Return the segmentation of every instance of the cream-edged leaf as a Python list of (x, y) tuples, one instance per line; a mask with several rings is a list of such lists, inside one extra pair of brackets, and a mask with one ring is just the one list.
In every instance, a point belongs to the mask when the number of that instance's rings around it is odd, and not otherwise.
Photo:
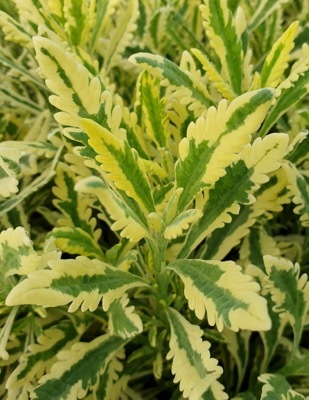
[(297, 263), (293, 264), (290, 260), (267, 255), (263, 257), (266, 271), (268, 276), (269, 287), (274, 303), (275, 303), (274, 310), (280, 314), (281, 318), (288, 320), (293, 329), (294, 337), (294, 346), (293, 353), (297, 350), (301, 337), (303, 329), (309, 308), (309, 286), (307, 274), (300, 275), (300, 265)]
[(214, 104), (207, 90), (200, 80), (198, 80), (188, 72), (184, 71), (173, 62), (161, 56), (148, 53), (137, 53), (129, 58), (129, 61), (140, 66), (154, 76), (160, 79), (162, 85), (167, 86), (174, 90), (177, 97), (184, 104), (190, 104), (194, 107), (207, 108)]
[(10, 390), (18, 388), (30, 382), (35, 378), (39, 378), (43, 375), (45, 371), (49, 369), (55, 361), (57, 353), (65, 348), (71, 346), (74, 342), (78, 340), (78, 335), (72, 324), (68, 323), (66, 321), (58, 323), (56, 327), (46, 329), (37, 339), (37, 343), (29, 345), (27, 353), (23, 354), (19, 361), (19, 365), (13, 370), (8, 379), (5, 387)]
[(118, 189), (124, 191), (127, 195), (135, 200), (140, 206), (143, 211), (154, 212), (155, 208), (150, 186), (144, 165), (135, 150), (131, 148), (126, 140), (121, 140), (113, 135), (105, 128), (90, 120), (82, 120), (82, 125), (90, 139), (89, 144), (97, 153), (96, 159), (101, 165), (102, 169), (106, 172), (108, 177)]
[(288, 182), (288, 186), (293, 197), (292, 200), (295, 205), (294, 211), (296, 214), (300, 214), (300, 221), (303, 226), (308, 227), (309, 225), (309, 180), (307, 176), (302, 174), (296, 167), (293, 163), (287, 161), (283, 164), (283, 168)]
[(175, 166), (176, 179), (177, 187), (183, 187), (184, 189), (179, 202), (179, 209), (182, 211), (204, 187), (210, 187), (221, 177), (225, 175), (225, 168), (235, 161), (239, 158), (238, 154), (251, 139), (251, 135), (257, 131), (264, 118), (269, 107), (273, 96), (273, 91), (269, 89), (263, 89), (257, 91), (249, 92), (242, 95), (233, 100), (229, 105), (225, 99), (219, 102), (217, 109), (214, 107), (209, 108), (205, 117), (200, 117), (195, 123), (191, 122), (188, 128), (186, 137), (179, 143), (179, 153), (180, 157)]
[(174, 239), (181, 235), (182, 234), (184, 230), (188, 229), (192, 223), (196, 222), (200, 218), (202, 217), (202, 211), (197, 209), (189, 209), (181, 213), (173, 220), (171, 222), (165, 229), (164, 232), (164, 237), (167, 239)]
[(29, 274), (28, 278), (17, 284), (9, 294), (6, 300), (6, 305), (30, 304), (42, 305), (48, 307), (54, 307), (70, 303), (69, 312), (75, 312), (80, 306), (82, 311), (90, 310), (94, 311), (102, 300), (103, 310), (107, 311), (112, 302), (124, 294), (128, 289), (147, 285), (141, 278), (130, 273), (116, 268), (98, 260), (91, 260), (85, 257), (81, 256), (74, 259), (48, 261), (51, 269), (40, 270)]
[(249, 23), (249, 29), (250, 31), (254, 31), (258, 27), (273, 13), (281, 8), (283, 4), (287, 3), (288, 0), (262, 0), (257, 3), (257, 7), (254, 7), (253, 10), (254, 12)]
[(43, 73), (46, 78), (46, 85), (55, 95), (50, 96), (50, 101), (54, 106), (62, 111), (62, 112), (55, 115), (58, 122), (67, 125), (80, 127), (80, 118), (88, 116), (98, 117), (101, 106), (101, 94), (103, 85), (99, 77), (93, 77), (84, 65), (79, 62), (74, 55), (62, 47), (57, 43), (49, 39), (43, 37), (35, 36), (33, 40), (37, 60)]
[[(279, 168), (286, 151), (288, 144), (288, 135), (282, 134), (271, 134), (262, 140), (258, 138), (251, 144), (246, 145), (239, 154), (240, 160), (226, 168), (224, 176), (217, 181), (212, 189), (203, 191), (204, 197), (199, 208), (203, 210), (203, 215), (191, 228), (179, 253), (180, 258), (187, 257), (198, 245), (204, 239), (216, 229), (221, 228), (227, 223), (232, 221), (231, 215), (239, 214), (241, 204), (253, 204), (256, 200), (253, 195), (260, 186), (262, 184), (267, 182), (271, 173)], [(255, 212), (256, 216), (262, 213), (262, 205), (259, 204)], [(280, 201), (278, 205), (280, 208)], [(266, 200), (267, 196), (263, 199)]]
[(95, 240), (90, 234), (79, 227), (62, 227), (60, 228), (55, 228), (46, 236), (55, 238), (55, 244), (57, 248), (64, 252), (75, 255), (76, 254), (88, 257), (104, 260), (104, 254), (101, 248)]
[(136, 215), (126, 203), (104, 183), (102, 179), (98, 177), (88, 177), (78, 182), (75, 187), (77, 191), (84, 193), (93, 195), (97, 197), (101, 204), (103, 212), (100, 216), (110, 224), (112, 230), (116, 232), (120, 231), (120, 236), (128, 239), (132, 242), (137, 244), (141, 239), (149, 236), (146, 219), (144, 220), (141, 215)]
[(114, 301), (109, 308), (108, 312), (109, 314), (109, 330), (112, 335), (120, 336), (125, 339), (125, 338), (129, 338), (137, 334), (142, 332), (143, 328), (142, 320), (136, 312), (134, 306), (128, 306), (129, 302), (129, 298), (125, 295), (120, 299)]
[[(186, 320), (182, 315), (172, 308), (167, 308), (167, 314), (171, 331), (169, 346), (170, 350), (167, 355), (167, 359), (172, 359), (172, 373), (175, 375), (174, 382), (179, 384), (180, 389), (184, 397), (190, 400), (199, 400), (204, 393), (206, 392), (222, 373), (222, 369), (218, 365), (218, 361), (210, 356), (209, 348), (211, 343), (202, 340), (203, 331), (197, 325), (193, 325)], [(217, 399), (221, 400), (227, 397), (221, 397)]]
[(259, 284), (253, 281), (251, 277), (241, 272), (241, 267), (231, 261), (227, 261), (223, 262), (214, 260), (210, 261), (186, 259), (178, 259), (169, 264), (166, 268), (175, 272), (181, 279), (185, 285), (184, 294), (188, 301), (189, 308), (193, 310), (199, 319), (203, 319), (206, 314), (209, 325), (216, 325), (219, 331), (223, 330), (224, 325), (230, 329), (237, 332), (239, 329), (258, 330), (266, 330), (270, 329), (271, 323), (268, 313), (266, 300), (258, 293), (260, 289)]
[(139, 16), (139, 4), (137, 0), (129, 0), (121, 7), (118, 6), (122, 4), (120, 3), (118, 4), (117, 17), (117, 22), (113, 30), (111, 26), (108, 33), (109, 37), (105, 47), (102, 52), (104, 57), (103, 67), (107, 73), (111, 68), (117, 66), (121, 60), (121, 56), (124, 52), (126, 47), (129, 45), (133, 38), (133, 33), (137, 27), (136, 23)]
[(261, 73), (261, 87), (276, 87), (280, 82), (284, 80), (284, 70), (288, 67), (289, 55), (294, 46), (294, 40), (296, 36), (299, 23), (296, 21), (289, 26), (289, 27), (274, 44), (270, 52), (266, 58), (264, 62), (263, 67)]
[(3, 230), (0, 234), (0, 259), (1, 275), (3, 274), (6, 278), (14, 274), (25, 275), (36, 270), (40, 267), (43, 258), (33, 249), (33, 244), (24, 228), (22, 227), (17, 227), (16, 229), (10, 228)]
[(260, 400), (266, 400), (270, 399), (277, 400), (285, 399), (294, 400), (306, 400), (306, 397), (300, 393), (293, 390), (288, 382), (285, 377), (279, 374), (265, 374), (259, 375), (258, 380), (263, 383), (263, 385)]
[(110, 362), (122, 355), (122, 348), (127, 342), (118, 336), (112, 336), (107, 334), (98, 337), (90, 342), (78, 343), (74, 344), (70, 350), (64, 350), (58, 353), (57, 358), (60, 360), (52, 366), (50, 373), (42, 377), (40, 381), (41, 384), (34, 389), (34, 398), (38, 400), (58, 400), (62, 398), (71, 399), (84, 398), (90, 388), (92, 390), (98, 386), (100, 377), (106, 370)]
[(207, 36), (212, 49), (216, 54), (220, 61), (221, 67), (221, 73), (225, 78), (234, 96), (242, 94), (242, 85), (243, 73), (242, 69), (243, 65), (243, 53), (242, 44), (233, 19), (232, 14), (227, 4), (227, 0), (208, 0), (200, 7)]
[(53, 188), (53, 192), (56, 197), (54, 201), (55, 206), (61, 211), (62, 215), (58, 222), (58, 226), (74, 228), (80, 228), (91, 236), (92, 236), (96, 242), (100, 236), (101, 231), (98, 228), (96, 231), (96, 220), (92, 216), (92, 210), (88, 205), (86, 200), (80, 193), (75, 190), (76, 179), (76, 175), (73, 170), (68, 164), (62, 162), (58, 164), (56, 172), (55, 185)]

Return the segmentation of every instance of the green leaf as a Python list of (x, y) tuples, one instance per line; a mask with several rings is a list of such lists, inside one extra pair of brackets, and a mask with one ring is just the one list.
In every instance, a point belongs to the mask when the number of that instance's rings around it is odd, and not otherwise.
[(59, 260), (54, 260), (49, 262), (50, 269), (36, 271), (30, 274), (28, 278), (22, 281), (15, 286), (6, 299), (6, 305), (25, 304), (33, 304), (42, 305), (48, 307), (55, 307), (70, 303), (69, 312), (75, 312), (80, 306), (82, 311), (89, 310), (94, 311), (102, 300), (103, 311), (107, 311), (109, 307), (115, 300), (123, 295), (128, 289), (143, 286), (147, 284), (139, 277), (125, 271), (120, 270), (98, 260), (91, 260), (85, 257), (81, 256), (75, 259)]
[(177, 91), (177, 96), (188, 104), (193, 103), (198, 103), (199, 107), (207, 108), (213, 105), (214, 103), (203, 84), (188, 73), (179, 68), (176, 64), (169, 60), (158, 55), (153, 55), (149, 53), (138, 53), (128, 59), (129, 61), (140, 66), (151, 74), (160, 79), (163, 86), (168, 86)]
[(238, 33), (230, 10), (228, 9), (226, 0), (210, 0), (200, 7), (204, 21), (207, 36), (212, 49), (216, 54), (220, 61), (221, 67), (221, 73), (225, 78), (234, 94), (239, 96), (242, 92), (243, 62), (243, 55), (242, 44)]
[(57, 326), (45, 330), (37, 339), (37, 343), (29, 345), (28, 350), (19, 360), (19, 364), (10, 375), (6, 384), (6, 388), (10, 390), (18, 388), (32, 381), (35, 377), (40, 378), (44, 371), (49, 369), (55, 361), (57, 353), (65, 348), (67, 348), (73, 344), (78, 339), (78, 335), (72, 324), (64, 321), (57, 324)]
[(284, 78), (284, 70), (288, 67), (289, 55), (294, 46), (294, 40), (296, 36), (298, 27), (298, 21), (296, 21), (289, 26), (289, 27), (274, 44), (263, 65), (261, 73), (261, 87), (276, 87)]
[(112, 336), (107, 334), (99, 337), (88, 343), (77, 343), (72, 346), (71, 350), (60, 352), (58, 355), (59, 361), (54, 364), (50, 373), (44, 376), (41, 380), (42, 384), (34, 390), (35, 399), (40, 400), (58, 400), (61, 398), (73, 398), (71, 399), (84, 398), (88, 391), (98, 386), (100, 380), (100, 376), (104, 373), (110, 363), (122, 353), (121, 349), (125, 345), (126, 341), (118, 336)]
[(129, 306), (128, 308), (129, 298), (125, 295), (120, 299), (114, 301), (111, 305), (109, 309), (109, 330), (112, 335), (120, 336), (125, 339), (136, 335), (142, 332), (143, 328), (142, 321), (138, 314), (134, 312), (135, 310), (134, 306)]
[(294, 343), (293, 354), (297, 351), (301, 338), (302, 333), (309, 307), (309, 285), (306, 274), (300, 275), (300, 267), (298, 263), (294, 264), (289, 260), (282, 258), (278, 258), (271, 256), (264, 256), (264, 262), (267, 274), (273, 301), (276, 304), (273, 310), (280, 314), (280, 317), (288, 321), (292, 327), (294, 335)]
[(88, 257), (96, 258), (102, 260), (104, 259), (104, 254), (101, 248), (95, 240), (90, 234), (79, 227), (64, 227), (60, 228), (54, 228), (47, 236), (47, 238), (51, 237), (55, 238), (55, 244), (62, 252), (66, 252), (70, 254), (76, 254)]
[(185, 259), (178, 259), (169, 264), (166, 268), (177, 273), (183, 282), (185, 287), (184, 294), (188, 301), (189, 308), (193, 310), (199, 319), (203, 319), (206, 312), (209, 325), (217, 325), (218, 330), (222, 331), (224, 325), (236, 332), (240, 329), (259, 330), (266, 330), (270, 329), (271, 323), (268, 313), (266, 300), (257, 293), (261, 287), (249, 276), (241, 273), (241, 267), (230, 261), (223, 262), (212, 260), (212, 261)]
[(239, 391), (247, 370), (250, 352), (249, 351), (249, 343), (251, 335), (251, 331), (242, 331), (238, 333), (235, 333), (228, 329), (224, 329), (223, 333), (227, 347), (232, 356), (235, 361), (237, 368), (238, 373), (236, 391)]
[(280, 400), (284, 398), (291, 400), (306, 400), (305, 396), (293, 390), (290, 385), (282, 375), (276, 374), (263, 374), (257, 379), (264, 384), (262, 388), (261, 400)]
[[(170, 350), (167, 356), (167, 360), (172, 359), (172, 373), (175, 375), (174, 382), (179, 384), (184, 397), (191, 400), (198, 399), (206, 392), (222, 373), (222, 369), (217, 365), (218, 361), (210, 356), (209, 350), (210, 343), (202, 340), (203, 331), (196, 325), (191, 324), (180, 314), (172, 308), (167, 308), (167, 314), (171, 331), (171, 335), (169, 344)], [(225, 399), (222, 395), (218, 400)]]
[(84, 119), (82, 122), (83, 127), (90, 138), (89, 144), (98, 154), (96, 158), (101, 165), (101, 168), (106, 172), (108, 177), (118, 189), (122, 190), (130, 197), (134, 199), (144, 212), (149, 213), (155, 211), (154, 201), (152, 195), (149, 181), (145, 171), (144, 165), (135, 150), (131, 148), (126, 140), (122, 140), (114, 135), (106, 129), (93, 121)]
[(273, 94), (272, 90), (266, 89), (250, 92), (238, 97), (228, 105), (226, 100), (220, 101), (217, 109), (211, 107), (208, 111), (205, 118), (201, 117), (195, 122), (190, 124), (187, 131), (187, 137), (182, 140), (179, 145), (179, 150), (180, 158), (175, 165), (176, 179), (177, 186), (184, 188), (179, 204), (179, 211), (184, 210), (187, 205), (190, 204), (197, 194), (206, 187), (210, 187), (220, 178), (226, 174), (226, 169), (231, 163), (239, 158), (238, 154), (250, 140), (252, 134), (256, 132), (264, 118), (269, 107)]

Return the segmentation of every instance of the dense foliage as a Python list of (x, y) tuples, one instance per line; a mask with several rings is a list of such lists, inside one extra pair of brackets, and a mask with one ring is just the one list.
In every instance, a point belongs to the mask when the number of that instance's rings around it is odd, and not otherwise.
[(307, 279), (309, 260), (309, 179), (308, 92), (309, 88), (308, 3), (296, 0), (107, 0), (0, 0), (1, 47), (0, 52), (0, 328), (0, 397), (9, 400), (109, 399), (140, 400), (154, 399), (227, 400), (305, 399), (309, 392), (309, 286)]

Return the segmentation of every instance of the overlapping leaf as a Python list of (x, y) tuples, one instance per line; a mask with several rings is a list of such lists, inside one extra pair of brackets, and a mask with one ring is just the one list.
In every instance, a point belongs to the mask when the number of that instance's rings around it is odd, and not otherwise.
[(87, 310), (94, 311), (102, 300), (103, 310), (107, 311), (111, 303), (123, 295), (128, 289), (136, 287), (145, 286), (146, 284), (141, 278), (125, 271), (122, 271), (98, 260), (91, 260), (85, 257), (81, 256), (75, 259), (59, 260), (54, 260), (49, 262), (51, 269), (39, 270), (29, 274), (28, 278), (22, 281), (13, 288), (6, 300), (6, 305), (25, 304), (33, 304), (42, 305), (48, 307), (54, 307), (71, 303), (69, 311), (74, 313), (80, 306), (83, 311)]
[(298, 263), (294, 264), (290, 261), (286, 259), (269, 256), (264, 256), (264, 261), (273, 300), (275, 304), (274, 310), (280, 314), (281, 318), (285, 319), (291, 324), (294, 335), (294, 347), (293, 352), (295, 352), (299, 345), (305, 321), (309, 308), (309, 285), (306, 274), (300, 275), (300, 267)]
[(192, 104), (196, 107), (195, 103), (197, 103), (200, 108), (207, 108), (213, 105), (214, 103), (202, 82), (196, 80), (189, 72), (185, 72), (174, 63), (171, 61), (158, 55), (154, 55), (147, 53), (139, 53), (130, 57), (129, 61), (140, 66), (151, 74), (160, 79), (162, 85), (167, 86), (175, 90), (179, 99), (186, 104)]
[(209, 38), (212, 49), (216, 54), (220, 61), (221, 67), (220, 73), (225, 77), (225, 82), (227, 82), (230, 87), (230, 91), (236, 96), (242, 94), (243, 66), (243, 53), (242, 44), (238, 32), (227, 4), (227, 0), (207, 0), (201, 7), (202, 16), (204, 20), (204, 24), (207, 36)]
[(53, 400), (59, 400), (59, 398), (84, 398), (89, 389), (95, 388), (99, 385), (100, 377), (108, 367), (109, 363), (113, 361), (117, 356), (127, 341), (117, 336), (112, 336), (107, 334), (99, 337), (88, 343), (77, 343), (72, 346), (71, 350), (65, 350), (57, 354), (59, 361), (54, 364), (49, 374), (45, 375), (41, 380), (41, 385), (34, 390), (34, 398), (38, 400), (46, 400), (46, 398)]
[(28, 349), (29, 352), (24, 354), (21, 358), (19, 364), (10, 375), (6, 384), (6, 388), (10, 390), (18, 388), (34, 380), (35, 377), (40, 378), (44, 373), (47, 370), (52, 366), (55, 361), (57, 353), (65, 348), (71, 346), (74, 342), (78, 340), (78, 335), (72, 324), (65, 322), (60, 322), (57, 326), (45, 330), (43, 334), (38, 337), (38, 343), (30, 345)]
[(179, 254), (180, 257), (186, 257), (204, 239), (217, 228), (222, 228), (226, 223), (230, 223), (232, 219), (231, 214), (239, 214), (240, 208), (240, 204), (251, 204), (256, 201), (252, 194), (258, 189), (261, 184), (268, 181), (267, 173), (268, 174), (278, 169), (281, 161), (287, 149), (288, 139), (287, 135), (279, 134), (268, 135), (264, 140), (255, 140), (252, 145), (248, 144), (239, 155), (240, 160), (226, 168), (224, 176), (217, 181), (212, 189), (204, 191), (203, 210), (203, 215), (191, 229)]
[(103, 218), (109, 223), (113, 231), (121, 231), (119, 236), (127, 238), (132, 242), (137, 242), (143, 238), (148, 237), (149, 233), (147, 229), (147, 223), (143, 216), (134, 212), (126, 203), (109, 188), (107, 186), (99, 177), (90, 177), (78, 182), (76, 186), (76, 190), (82, 192), (80, 193), (92, 194), (97, 197), (101, 204), (103, 212), (107, 216), (100, 216)]
[(175, 169), (177, 186), (184, 188), (179, 204), (179, 210), (182, 211), (195, 197), (200, 191), (206, 187), (210, 187), (220, 178), (226, 174), (226, 167), (239, 158), (238, 154), (242, 149), (250, 140), (251, 136), (259, 127), (264, 118), (269, 107), (273, 94), (271, 90), (265, 89), (247, 93), (238, 97), (228, 105), (226, 100), (222, 100), (219, 104), (217, 109), (210, 107), (205, 118), (199, 118), (196, 122), (189, 125), (186, 138), (181, 141), (179, 147), (180, 160), (176, 164)]
[(240, 329), (259, 330), (266, 330), (270, 329), (271, 323), (268, 313), (266, 300), (258, 294), (260, 287), (251, 277), (242, 273), (240, 267), (230, 260), (225, 262), (185, 259), (178, 259), (169, 264), (166, 268), (175, 272), (179, 275), (185, 286), (184, 294), (188, 301), (190, 309), (194, 310), (196, 315), (199, 319), (203, 319), (206, 313), (209, 325), (217, 325), (218, 330), (221, 332), (225, 324), (229, 329), (236, 331)]

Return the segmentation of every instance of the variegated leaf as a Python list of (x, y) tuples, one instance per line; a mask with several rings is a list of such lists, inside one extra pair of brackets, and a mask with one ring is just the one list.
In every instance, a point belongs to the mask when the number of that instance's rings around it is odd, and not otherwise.
[(249, 275), (246, 275), (241, 272), (241, 267), (230, 261), (223, 262), (214, 260), (210, 261), (201, 260), (183, 259), (172, 261), (166, 268), (175, 272), (179, 275), (185, 286), (184, 294), (188, 301), (189, 308), (193, 310), (199, 319), (203, 319), (206, 313), (209, 325), (217, 325), (218, 330), (222, 331), (224, 325), (236, 332), (240, 329), (259, 330), (266, 330), (270, 329), (271, 323), (268, 313), (266, 300), (258, 294), (260, 287)]
[(273, 300), (275, 304), (274, 311), (278, 312), (282, 318), (288, 320), (292, 327), (294, 335), (294, 344), (293, 353), (297, 351), (300, 341), (305, 321), (309, 308), (309, 286), (308, 279), (306, 274), (300, 275), (300, 267), (298, 263), (294, 264), (289, 260), (266, 255), (263, 257), (266, 271), (268, 276), (268, 280)]
[(239, 155), (241, 159), (231, 166), (226, 168), (224, 176), (218, 180), (211, 190), (204, 191), (204, 198), (203, 215), (191, 229), (188, 234), (179, 254), (181, 258), (188, 256), (198, 245), (204, 239), (217, 228), (222, 228), (226, 223), (230, 223), (232, 219), (231, 214), (239, 214), (240, 208), (240, 204), (250, 204), (254, 203), (256, 199), (252, 195), (259, 187), (263, 183), (269, 180), (268, 174), (278, 169), (281, 161), (286, 151), (288, 143), (288, 135), (280, 134), (273, 134), (268, 136), (263, 140), (255, 140), (252, 145), (248, 144)]
[(283, 168), (286, 174), (287, 180), (289, 184), (289, 188), (293, 196), (292, 200), (295, 205), (294, 211), (296, 214), (300, 214), (300, 221), (303, 226), (308, 227), (309, 225), (309, 180), (307, 176), (298, 171), (294, 164), (287, 162), (283, 163)]
[(242, 44), (230, 11), (227, 5), (227, 0), (208, 0), (200, 7), (204, 21), (204, 25), (206, 30), (206, 34), (209, 39), (212, 49), (216, 54), (220, 61), (221, 67), (221, 73), (225, 78), (234, 96), (240, 95), (242, 92), (243, 68), (243, 53)]
[(196, 122), (189, 125), (187, 133), (187, 137), (182, 140), (179, 145), (180, 160), (176, 164), (175, 169), (177, 186), (184, 188), (179, 204), (180, 211), (184, 210), (187, 205), (190, 204), (197, 194), (206, 187), (210, 187), (220, 178), (226, 174), (225, 169), (233, 162), (239, 158), (238, 154), (250, 140), (253, 133), (256, 132), (264, 118), (269, 107), (273, 94), (272, 90), (266, 89), (256, 91), (247, 93), (236, 98), (229, 106), (226, 100), (222, 100), (219, 104), (217, 109), (210, 107), (205, 118), (199, 118)]
[(16, 389), (34, 380), (34, 378), (39, 378), (43, 375), (45, 371), (49, 369), (55, 361), (57, 353), (65, 348), (67, 348), (77, 341), (79, 336), (71, 323), (63, 322), (57, 323), (57, 326), (45, 330), (38, 338), (37, 343), (29, 345), (27, 354), (26, 352), (20, 359), (19, 364), (10, 375), (5, 386), (9, 390)]
[(90, 117), (97, 119), (102, 113), (101, 95), (103, 91), (103, 84), (99, 77), (93, 77), (84, 65), (78, 62), (75, 56), (67, 51), (57, 43), (49, 39), (36, 36), (33, 40), (37, 60), (43, 73), (46, 78), (46, 85), (55, 95), (50, 96), (50, 101), (54, 106), (62, 111), (54, 115), (57, 121), (64, 125), (80, 127), (80, 117)]
[(258, 2), (258, 7), (254, 8), (254, 13), (251, 17), (251, 19), (249, 25), (249, 29), (250, 31), (254, 31), (258, 27), (276, 10), (281, 9), (279, 8), (289, 0), (262, 0)]
[(62, 148), (60, 148), (55, 155), (53, 160), (50, 164), (46, 165), (44, 171), (40, 175), (33, 179), (29, 185), (24, 186), (17, 194), (4, 201), (0, 202), (0, 215), (5, 214), (19, 205), (27, 198), (34, 193), (51, 181), (55, 174), (55, 169), (62, 151)]
[(108, 177), (118, 189), (122, 190), (130, 197), (134, 199), (144, 212), (149, 213), (155, 211), (154, 201), (152, 195), (149, 181), (145, 171), (144, 165), (135, 150), (131, 148), (125, 139), (121, 140), (108, 131), (107, 129), (90, 120), (82, 120), (83, 127), (90, 138), (89, 144), (98, 154), (96, 158), (101, 165), (102, 169), (106, 172)]
[(136, 22), (139, 16), (138, 1), (136, 0), (128, 0), (123, 6), (118, 8), (117, 15), (117, 22), (114, 29), (110, 28), (108, 32), (109, 36), (106, 48), (102, 51), (104, 58), (103, 67), (107, 73), (111, 68), (117, 65), (121, 59), (121, 55), (124, 53), (125, 49), (130, 43), (133, 37), (133, 33), (137, 27)]
[(19, 22), (14, 19), (9, 15), (1, 10), (0, 13), (0, 24), (5, 35), (6, 40), (14, 42), (27, 47), (32, 47), (31, 39), (31, 35)]
[(19, 183), (17, 179), (21, 172), (20, 160), (22, 156), (22, 152), (17, 149), (9, 148), (0, 146), (0, 196), (6, 198), (11, 196), (19, 191), (18, 185)]
[(306, 131), (302, 131), (295, 137), (293, 141), (290, 145), (288, 149), (287, 159), (298, 167), (301, 167), (303, 163), (305, 163), (308, 159), (309, 161), (309, 132), (307, 129)]
[(274, 44), (270, 52), (266, 58), (263, 65), (261, 73), (261, 87), (275, 87), (284, 80), (284, 71), (288, 66), (288, 64), (290, 53), (294, 46), (294, 43), (299, 23), (296, 21), (289, 26), (289, 27)]
[[(203, 331), (196, 325), (191, 324), (180, 314), (175, 310), (169, 307), (167, 314), (171, 331), (171, 335), (169, 344), (170, 350), (167, 355), (167, 359), (172, 359), (172, 373), (175, 375), (174, 382), (179, 384), (180, 389), (183, 393), (184, 397), (190, 400), (198, 400), (206, 392), (222, 373), (222, 369), (218, 365), (218, 361), (210, 356), (209, 348), (211, 343), (202, 340)], [(218, 400), (226, 399), (226, 397), (218, 397)]]
[[(83, 0), (65, 0), (65, 6), (63, 6), (63, 16), (66, 21), (64, 25), (66, 31), (70, 41), (71, 45), (76, 46), (84, 46), (89, 39), (91, 29), (94, 22), (94, 6), (90, 4)], [(60, 12), (62, 14), (60, 9), (56, 11)], [(53, 2), (50, 1), (51, 7)], [(58, 5), (61, 6), (61, 3)]]
[(126, 341), (118, 336), (112, 336), (108, 334), (99, 337), (88, 343), (75, 343), (70, 350), (65, 350), (58, 353), (58, 357), (59, 361), (52, 366), (50, 373), (42, 377), (40, 381), (41, 384), (34, 391), (34, 398), (38, 400), (58, 400), (61, 398), (70, 398), (75, 399), (85, 397), (89, 389), (92, 390), (98, 386), (100, 381), (100, 376), (104, 374), (110, 362), (117, 358), (119, 351), (122, 354), (121, 350), (126, 343)]
[(145, 125), (146, 131), (149, 136), (155, 143), (157, 147), (167, 147), (168, 136), (167, 123), (168, 123), (167, 116), (165, 109), (165, 99), (160, 97), (160, 83), (158, 78), (153, 77), (145, 71), (141, 76), (140, 85), (140, 96), (139, 100), (141, 104), (142, 123)]
[(176, 64), (169, 60), (158, 55), (153, 55), (149, 53), (138, 53), (128, 59), (129, 61), (140, 66), (154, 76), (160, 79), (162, 86), (168, 86), (177, 91), (177, 97), (186, 104), (197, 103), (202, 108), (208, 108), (214, 104), (208, 92), (203, 84), (195, 79), (188, 73), (179, 68)]
[(6, 278), (14, 274), (25, 275), (38, 269), (41, 265), (42, 259), (33, 248), (33, 244), (24, 228), (18, 226), (16, 229), (10, 228), (1, 232), (0, 235), (0, 257), (1, 275), (3, 274)]
[(276, 101), (267, 116), (260, 130), (259, 137), (263, 137), (269, 132), (272, 127), (279, 119), (283, 115), (300, 101), (304, 97), (309, 93), (309, 55), (304, 51), (300, 58), (292, 67), (289, 75), (277, 88)]
[(189, 228), (190, 224), (194, 223), (199, 220), (198, 219), (202, 217), (202, 211), (197, 209), (189, 209), (179, 214), (175, 219), (171, 221), (169, 225), (165, 228), (164, 233), (164, 237), (167, 239), (174, 239), (181, 235), (183, 231)]
[(276, 374), (263, 374), (257, 378), (258, 380), (263, 383), (262, 391), (260, 400), (266, 400), (270, 399), (275, 400), (287, 399), (292, 400), (305, 400), (306, 397), (292, 389), (292, 388), (286, 379), (282, 375)]
[[(75, 187), (77, 191), (88, 194), (92, 194), (96, 196), (100, 202), (105, 214), (108, 216), (104, 218), (109, 223), (113, 231), (121, 231), (120, 236), (126, 238), (135, 243), (140, 241), (141, 239), (150, 236), (147, 227), (147, 222), (141, 213), (137, 214), (106, 185), (101, 178), (95, 177), (90, 177), (78, 182)], [(116, 221), (113, 224), (112, 221)]]
[(51, 237), (55, 238), (55, 243), (57, 247), (63, 252), (71, 254), (75, 254), (99, 259), (104, 260), (104, 254), (101, 248), (95, 240), (90, 234), (79, 227), (63, 227), (59, 228), (54, 228), (47, 236), (47, 238)]
[(130, 288), (145, 286), (147, 285), (141, 278), (130, 273), (116, 268), (98, 260), (91, 260), (85, 257), (81, 256), (75, 259), (59, 260), (49, 262), (51, 269), (40, 270), (29, 274), (28, 278), (22, 281), (15, 286), (6, 299), (6, 304), (11, 306), (17, 304), (33, 304), (42, 305), (48, 307), (55, 307), (70, 303), (69, 312), (75, 312), (80, 306), (82, 311), (88, 310), (92, 311), (96, 310), (101, 300), (104, 311), (108, 310), (110, 305)]
[(109, 308), (109, 330), (112, 335), (120, 336), (125, 339), (136, 335), (137, 334), (142, 332), (143, 328), (142, 320), (136, 312), (134, 306), (128, 306), (129, 302), (129, 298), (125, 295), (120, 299), (114, 301)]
[(191, 49), (192, 53), (201, 63), (208, 76), (209, 80), (213, 83), (215, 87), (222, 96), (228, 100), (232, 100), (235, 96), (234, 92), (232, 90), (229, 85), (222, 76), (217, 70), (214, 64), (210, 61), (206, 55), (202, 53), (199, 49)]
[(53, 191), (56, 198), (53, 202), (61, 212), (63, 216), (58, 222), (58, 225), (66, 227), (79, 228), (89, 235), (94, 237), (95, 242), (100, 236), (100, 230), (95, 230), (96, 220), (92, 216), (92, 211), (83, 197), (75, 190), (76, 176), (70, 167), (66, 163), (60, 162), (57, 168), (55, 182), (56, 186), (54, 186)]

